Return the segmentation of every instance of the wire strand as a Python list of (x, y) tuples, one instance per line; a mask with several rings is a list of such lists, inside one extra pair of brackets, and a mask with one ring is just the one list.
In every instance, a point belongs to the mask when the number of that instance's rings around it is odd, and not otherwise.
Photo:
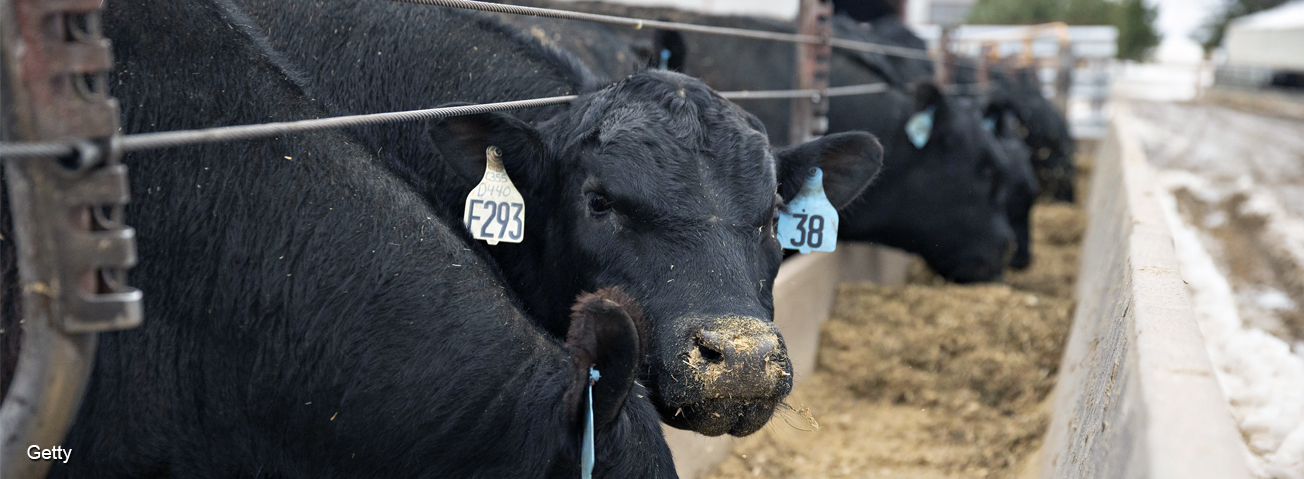
[[(387, 123), (436, 119), (565, 103), (575, 99), (577, 94), (535, 99), (372, 114), (355, 115), (304, 120), (186, 130), (124, 135), (118, 139), (122, 151), (132, 151), (165, 148), (203, 143), (247, 140), (272, 137), (288, 134), (328, 129)], [(9, 158), (67, 156), (75, 152), (72, 142), (30, 142), (15, 143), (0, 143), (0, 157)]]
[(809, 97), (816, 101), (821, 95), (827, 97), (835, 97), (886, 92), (890, 86), (886, 83), (867, 84), (837, 87), (831, 87), (822, 91), (818, 89), (790, 90), (768, 90), (719, 92), (723, 98), (734, 100), (773, 99), (785, 99)]
[[(205, 143), (250, 140), (311, 131), (388, 123), (437, 119), (566, 103), (576, 99), (578, 94), (552, 97), (493, 103), (382, 113), (344, 116), (293, 121), (124, 135), (118, 138), (118, 144), (123, 152), (173, 147)], [(866, 84), (829, 88), (823, 92), (816, 89), (718, 92), (724, 99), (744, 99), (817, 98), (822, 94), (831, 97), (885, 92), (890, 86), (885, 83)], [(63, 157), (77, 153), (72, 141), (49, 142), (0, 142), (0, 158)]]
[[(545, 8), (498, 4), (474, 0), (390, 0), (390, 1), (482, 11), (486, 12), (591, 21), (632, 26), (638, 29), (647, 27), (671, 30), (810, 44), (824, 44), (825, 40), (819, 36), (755, 30), (633, 18)], [(835, 38), (830, 38), (829, 43), (832, 47), (858, 51), (925, 60), (931, 60), (931, 56), (924, 50), (898, 46)]]

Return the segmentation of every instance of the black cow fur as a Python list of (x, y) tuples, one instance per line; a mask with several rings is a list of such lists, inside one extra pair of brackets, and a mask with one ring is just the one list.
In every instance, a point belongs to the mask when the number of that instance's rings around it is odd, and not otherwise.
[[(335, 131), (240, 142), (215, 143), (126, 154), (134, 196), (126, 217), (137, 230), (140, 262), (128, 278), (145, 292), (145, 324), (137, 329), (101, 334), (93, 375), (80, 413), (63, 447), (74, 450), (68, 464), (54, 464), (53, 478), (577, 477), (579, 470), (581, 396), (590, 364), (605, 373), (594, 387), (594, 413), (598, 420), (596, 477), (671, 477), (675, 475), (654, 409), (634, 380), (645, 340), (637, 304), (615, 290), (581, 297), (572, 308), (566, 342), (541, 330), (523, 313), (499, 274), (410, 187), (384, 169), (363, 149)], [(117, 57), (110, 92), (121, 101), (123, 132), (134, 133), (310, 118), (322, 114), (227, 0), (117, 0), (109, 3), (103, 23)]]
[[(465, 196), (483, 175), (485, 147), (500, 146), (506, 169), (526, 199), (525, 241), (475, 247), (503, 269), (511, 288), (552, 334), (563, 335), (569, 298), (582, 291), (618, 285), (642, 303), (652, 328), (651, 355), (643, 378), (665, 422), (707, 434), (749, 434), (762, 426), (791, 387), (790, 366), (781, 339), (775, 351), (745, 361), (726, 353), (722, 359), (729, 382), (698, 381), (700, 368), (683, 359), (703, 348), (701, 336), (725, 327), (744, 340), (757, 335), (774, 338), (772, 288), (782, 254), (771, 225), (774, 210), (787, 199), (774, 193), (814, 164), (827, 167), (826, 188), (840, 204), (855, 198), (878, 170), (881, 149), (872, 136), (861, 133), (823, 141), (839, 147), (771, 151), (761, 123), (693, 78), (670, 72), (638, 70), (611, 85), (603, 84), (573, 57), (550, 46), (553, 36), (505, 25), (488, 15), (405, 3), (340, 0), (239, 0), (273, 44), (304, 72), (311, 94), (339, 113), (362, 113), (429, 107), (451, 102), (491, 102), (578, 93), (580, 98), (564, 106), (456, 118), (441, 122), (357, 129), (352, 132), (388, 168), (411, 183), (450, 222), (461, 222)], [(584, 38), (603, 38), (600, 31)]]

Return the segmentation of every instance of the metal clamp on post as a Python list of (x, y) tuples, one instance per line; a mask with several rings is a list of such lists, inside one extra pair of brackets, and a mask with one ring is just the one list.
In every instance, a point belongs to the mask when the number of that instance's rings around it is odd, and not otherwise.
[(99, 14), (104, 0), (0, 0), (0, 77), (4, 107), (0, 136), (4, 141), (75, 141), (77, 154), (66, 157), (9, 158), (3, 163), (13, 235), (7, 247), (15, 247), (21, 288), (22, 340), (16, 370), (0, 412), (0, 478), (33, 479), (45, 476), (51, 462), (28, 460), (25, 450), (34, 444), (46, 449), (60, 444), (79, 408), (95, 355), (97, 332), (135, 327), (141, 323), (141, 292), (125, 284), (126, 270), (137, 263), (134, 230), (123, 224), (123, 208), (130, 198), (125, 166), (119, 162), (117, 145), (118, 103), (107, 95), (107, 73), (112, 67), (110, 42), (102, 37)]

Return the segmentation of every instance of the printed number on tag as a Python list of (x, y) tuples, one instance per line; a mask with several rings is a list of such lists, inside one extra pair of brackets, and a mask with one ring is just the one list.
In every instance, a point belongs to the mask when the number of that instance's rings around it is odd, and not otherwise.
[(500, 241), (518, 243), (522, 241), (525, 218), (525, 207), (523, 198), (509, 178), (502, 163), (500, 150), (496, 147), (490, 146), (486, 151), (486, 168), (484, 176), (481, 181), (469, 194), (464, 205), (464, 225), (475, 240), (484, 240), (490, 245), (495, 245)]
[(837, 211), (827, 199), (822, 182), (822, 170), (813, 167), (811, 174), (796, 197), (788, 203), (780, 213), (777, 235), (778, 240), (785, 249), (796, 249), (803, 253), (814, 251), (832, 252), (836, 249), (838, 220)]

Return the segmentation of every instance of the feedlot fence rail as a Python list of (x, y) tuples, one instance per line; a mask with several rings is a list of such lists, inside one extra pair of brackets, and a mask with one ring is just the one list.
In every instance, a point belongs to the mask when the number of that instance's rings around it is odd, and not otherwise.
[[(211, 142), (236, 141), (273, 137), (285, 134), (395, 122), (437, 119), (558, 104), (574, 100), (576, 95), (550, 97), (471, 105), (313, 119), (162, 132), (122, 135), (109, 142), (108, 147), (122, 152), (165, 148)], [(399, 2), (499, 13), (579, 20), (714, 34), (807, 44), (828, 44), (832, 47), (916, 59), (932, 59), (926, 51), (911, 48), (819, 36), (712, 26), (586, 13), (543, 8), (507, 5), (471, 0), (387, 0)], [(816, 102), (823, 98), (887, 92), (889, 85), (885, 83), (866, 84), (815, 89), (772, 90), (718, 92), (723, 98), (733, 100), (782, 99), (809, 98)], [(67, 140), (55, 142), (0, 142), (0, 158), (67, 157), (94, 151), (95, 145), (88, 141)]]
[[(166, 148), (212, 142), (250, 140), (311, 131), (395, 122), (429, 120), (566, 103), (577, 98), (577, 94), (533, 99), (448, 107), (292, 121), (125, 135), (116, 138), (110, 146), (123, 152)], [(725, 99), (768, 99), (833, 97), (886, 92), (889, 86), (885, 83), (866, 84), (829, 88), (825, 90), (810, 89), (800, 90), (771, 90), (718, 92)], [(66, 142), (13, 142), (0, 144), (0, 158), (65, 157), (81, 153), (95, 146), (88, 142), (70, 141)]]

